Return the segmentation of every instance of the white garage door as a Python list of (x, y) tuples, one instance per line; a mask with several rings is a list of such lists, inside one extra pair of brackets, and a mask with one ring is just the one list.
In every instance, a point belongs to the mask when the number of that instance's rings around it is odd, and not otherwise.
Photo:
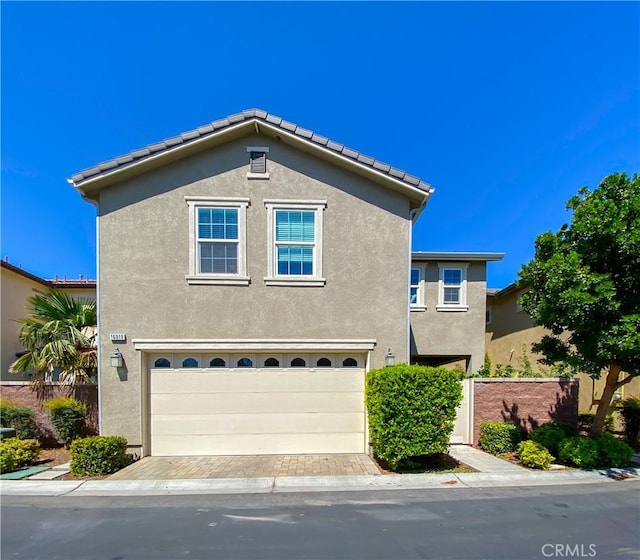
[(361, 453), (365, 452), (364, 368), (341, 368), (295, 369), (265, 368), (255, 369), (233, 368), (166, 369), (154, 368), (150, 370), (150, 426), (151, 454), (158, 456), (277, 454), (338, 453)]

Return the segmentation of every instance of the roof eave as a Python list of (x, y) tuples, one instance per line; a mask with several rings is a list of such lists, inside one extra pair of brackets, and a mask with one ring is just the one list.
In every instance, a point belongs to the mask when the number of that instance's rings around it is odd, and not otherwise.
[(445, 261), (496, 262), (502, 260), (506, 253), (490, 252), (412, 252), (412, 260), (417, 261)]
[(274, 125), (257, 117), (252, 117), (241, 122), (231, 125), (209, 134), (158, 152), (143, 158), (81, 180), (76, 182), (72, 177), (67, 180), (81, 195), (87, 201), (97, 200), (95, 195), (101, 190), (117, 182), (155, 168), (171, 161), (206, 149), (244, 135), (245, 129), (253, 129), (270, 136), (286, 139), (286, 143), (297, 146), (305, 151), (313, 153), (327, 160), (331, 160), (377, 182), (402, 193), (415, 202), (414, 209), (424, 206), (434, 190), (429, 184), (420, 182), (425, 188), (419, 188), (379, 170), (323, 146), (304, 137), (294, 134), (279, 126)]

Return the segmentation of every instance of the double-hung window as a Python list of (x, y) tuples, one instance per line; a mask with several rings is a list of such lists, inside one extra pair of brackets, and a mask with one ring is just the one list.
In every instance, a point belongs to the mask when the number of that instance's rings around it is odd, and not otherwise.
[(410, 280), (409, 295), (410, 307), (412, 311), (426, 311), (424, 293), (425, 271), (425, 265), (419, 266), (411, 266), (410, 275)]
[(269, 232), (269, 252), (268, 275), (264, 281), (269, 285), (296, 285), (317, 286), (324, 285), (322, 274), (322, 213), (325, 206), (325, 201), (282, 201), (266, 200), (265, 204), (268, 212)]
[(439, 311), (464, 311), (468, 310), (467, 301), (467, 272), (468, 264), (444, 263), (439, 263), (439, 304), (436, 309)]
[(190, 213), (189, 219), (190, 227), (190, 270), (186, 280), (192, 284), (235, 284), (246, 285), (249, 281), (246, 272), (246, 211), (249, 199), (202, 197), (186, 197)]

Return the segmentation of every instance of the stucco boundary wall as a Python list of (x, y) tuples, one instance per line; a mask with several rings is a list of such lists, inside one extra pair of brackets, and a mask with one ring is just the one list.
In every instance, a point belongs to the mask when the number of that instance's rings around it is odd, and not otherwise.
[(578, 415), (579, 380), (575, 378), (570, 379), (550, 378), (529, 378), (523, 379), (499, 378), (474, 378), (473, 383), (473, 406), (474, 445), (478, 444), (479, 432), (481, 423), (492, 421), (507, 421), (519, 425), (524, 432), (529, 432), (536, 427), (552, 420), (558, 420), (576, 424)]
[(0, 398), (11, 403), (28, 407), (34, 410), (41, 442), (46, 445), (53, 445), (57, 442), (50, 422), (48, 411), (44, 408), (43, 403), (48, 400), (61, 396), (68, 397), (73, 397), (87, 405), (86, 421), (86, 435), (93, 435), (98, 434), (98, 394), (96, 385), (81, 385), (75, 388), (57, 384), (46, 384), (41, 391), (35, 391), (28, 382), (18, 381), (0, 382)]

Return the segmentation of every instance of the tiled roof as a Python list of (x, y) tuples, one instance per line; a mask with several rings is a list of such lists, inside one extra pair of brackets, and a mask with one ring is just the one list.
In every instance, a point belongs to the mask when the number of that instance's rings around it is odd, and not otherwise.
[(59, 278), (57, 275), (54, 279), (48, 280), (24, 270), (21, 266), (17, 266), (10, 263), (5, 259), (0, 261), (1, 267), (39, 283), (47, 287), (76, 288), (91, 288), (96, 287), (96, 280), (80, 276), (82, 277), (75, 279)]
[(429, 184), (403, 171), (313, 132), (260, 109), (248, 109), (181, 134), (133, 151), (128, 154), (109, 160), (92, 167), (83, 170), (73, 175), (70, 180), (75, 186), (80, 186), (83, 182), (135, 164), (144, 160), (204, 138), (214, 135), (239, 123), (253, 121), (266, 123), (334, 152), (358, 163), (369, 167), (404, 183), (411, 187), (416, 188), (429, 194), (434, 190)]

